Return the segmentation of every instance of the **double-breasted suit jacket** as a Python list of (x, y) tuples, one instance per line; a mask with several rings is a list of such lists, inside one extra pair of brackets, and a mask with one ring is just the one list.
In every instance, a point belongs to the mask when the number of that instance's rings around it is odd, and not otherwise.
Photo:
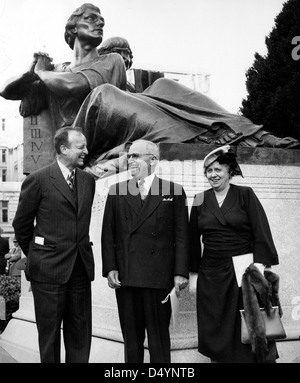
[(122, 286), (165, 289), (171, 289), (174, 285), (174, 275), (181, 275), (188, 278), (189, 270), (189, 251), (188, 210), (184, 189), (179, 185), (159, 178), (155, 176), (149, 193), (142, 207), (138, 189), (134, 180), (126, 181), (112, 186), (109, 191), (104, 212), (102, 234), (102, 246), (103, 274), (106, 278), (110, 270), (118, 270)]
[(13, 223), (17, 240), (27, 258), (25, 273), (28, 279), (48, 283), (63, 284), (67, 282), (71, 274), (78, 253), (80, 254), (90, 280), (94, 280), (94, 259), (89, 234), (91, 211), (95, 189), (95, 182), (92, 176), (80, 169), (76, 169), (76, 177), (77, 201), (67, 183), (56, 161), (54, 163), (27, 176), (22, 185), (18, 207)]

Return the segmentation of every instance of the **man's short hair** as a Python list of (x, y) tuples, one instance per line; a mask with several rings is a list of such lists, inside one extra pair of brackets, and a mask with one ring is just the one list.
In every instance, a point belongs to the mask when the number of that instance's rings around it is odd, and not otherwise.
[(54, 146), (57, 153), (58, 154), (62, 153), (61, 152), (61, 146), (64, 145), (68, 147), (69, 143), (69, 132), (72, 131), (76, 131), (82, 133), (81, 129), (76, 127), (72, 127), (68, 126), (69, 127), (64, 127), (57, 130), (54, 137)]
[(145, 143), (146, 148), (146, 152), (155, 156), (158, 161), (159, 157), (159, 149), (156, 143), (146, 140), (141, 139), (139, 140), (133, 141), (132, 144), (138, 143), (141, 142)]

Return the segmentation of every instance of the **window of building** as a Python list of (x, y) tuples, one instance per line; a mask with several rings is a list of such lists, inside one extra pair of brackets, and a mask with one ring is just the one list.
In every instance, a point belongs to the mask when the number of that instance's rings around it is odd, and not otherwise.
[(6, 182), (7, 180), (7, 169), (2, 169), (2, 182)]
[(6, 122), (4, 117), (3, 119), (2, 117), (2, 131), (5, 131), (5, 122)]
[(0, 219), (2, 223), (7, 222), (8, 222), (8, 201), (0, 201)]
[(6, 149), (2, 149), (2, 163), (6, 163)]

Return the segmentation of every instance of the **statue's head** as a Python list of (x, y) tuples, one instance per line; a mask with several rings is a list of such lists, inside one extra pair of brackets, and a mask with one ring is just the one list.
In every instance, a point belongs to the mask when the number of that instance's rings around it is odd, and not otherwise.
[[(67, 22), (65, 28), (65, 35), (64, 33), (65, 40), (72, 50), (74, 47), (74, 43), (77, 36), (77, 25), (78, 23), (82, 18), (84, 14), (87, 10), (90, 10), (95, 13), (94, 17), (97, 13), (98, 14), (97, 21), (96, 21), (99, 25), (99, 29), (103, 27), (105, 23), (103, 18), (101, 15), (100, 9), (96, 6), (90, 3), (85, 3), (82, 5), (73, 12)], [(97, 42), (97, 47), (102, 41), (102, 33), (101, 33), (96, 40)], [(89, 22), (89, 20), (86, 21)]]
[(130, 47), (129, 43), (126, 38), (115, 36), (117, 37), (112, 37), (107, 39), (101, 43), (101, 45), (98, 50), (98, 53), (101, 55), (111, 53), (113, 52), (118, 53), (121, 55), (124, 61), (126, 69), (127, 70), (132, 66), (133, 60), (132, 62), (133, 56), (132, 51)]

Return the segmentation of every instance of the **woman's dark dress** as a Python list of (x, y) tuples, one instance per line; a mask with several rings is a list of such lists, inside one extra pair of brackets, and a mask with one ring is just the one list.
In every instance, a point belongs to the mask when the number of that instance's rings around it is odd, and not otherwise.
[[(278, 256), (275, 248), (266, 214), (260, 202), (251, 188), (244, 186), (231, 185), (221, 208), (219, 208), (213, 189), (205, 190), (203, 204), (201, 194), (195, 196), (190, 218), (193, 248), (191, 271), (198, 272), (197, 291), (198, 347), (199, 352), (217, 362), (230, 363), (237, 363), (242, 362), (255, 363), (255, 356), (251, 351), (251, 346), (241, 344), (240, 316), (239, 311), (242, 307), (242, 300), (241, 289), (237, 284), (231, 257), (254, 252), (254, 262), (261, 263), (265, 265), (278, 265)], [(276, 346), (274, 341), (273, 344), (269, 344), (269, 360), (275, 360), (277, 356)], [(203, 255), (201, 258), (201, 244), (200, 239), (202, 235)]]

